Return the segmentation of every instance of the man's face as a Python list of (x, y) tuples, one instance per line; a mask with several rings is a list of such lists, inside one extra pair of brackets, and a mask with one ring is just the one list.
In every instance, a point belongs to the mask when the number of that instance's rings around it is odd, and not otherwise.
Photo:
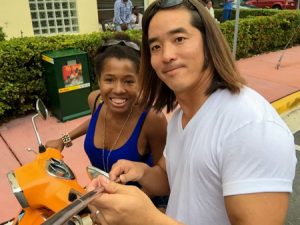
[(151, 52), (151, 64), (159, 77), (168, 87), (174, 91), (176, 95), (182, 93), (191, 91), (200, 86), (207, 77), (203, 76), (202, 70), (204, 62), (204, 54), (202, 37), (200, 31), (190, 24), (191, 18), (190, 12), (183, 8), (160, 10), (155, 14), (150, 22), (148, 31), (150, 52)]

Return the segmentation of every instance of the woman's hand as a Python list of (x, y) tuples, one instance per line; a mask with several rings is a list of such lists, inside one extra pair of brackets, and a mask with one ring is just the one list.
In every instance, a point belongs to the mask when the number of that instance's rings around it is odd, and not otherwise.
[(110, 170), (109, 176), (112, 181), (119, 182), (123, 184), (126, 184), (127, 182), (134, 181), (139, 181), (143, 176), (145, 172), (148, 168), (150, 168), (147, 164), (139, 162), (135, 162), (127, 160), (118, 160), (112, 167), (111, 172)]
[(45, 147), (48, 148), (54, 148), (60, 150), (58, 151), (62, 151), (64, 148), (64, 144), (62, 140), (63, 139), (57, 139), (55, 140), (50, 140), (46, 142)]

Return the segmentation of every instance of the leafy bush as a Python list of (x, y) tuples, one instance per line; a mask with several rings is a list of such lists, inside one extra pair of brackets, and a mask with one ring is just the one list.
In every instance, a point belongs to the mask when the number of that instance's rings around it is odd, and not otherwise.
[[(272, 16), (264, 16), (248, 17), (240, 20), (239, 23), (238, 41), (237, 48), (237, 58), (248, 57), (257, 54), (270, 51), (279, 49), (285, 46), (292, 37), (294, 36), (293, 40), (290, 43), (291, 46), (294, 43), (299, 43), (300, 33), (296, 31), (300, 23), (300, 13), (296, 11), (287, 10), (289, 11), (277, 11), (277, 13)], [(233, 44), (234, 26), (234, 21), (228, 21), (221, 24), (220, 27), (224, 35), (228, 41), (231, 48)]]
[[(272, 16), (276, 14), (281, 11), (271, 9), (262, 9), (258, 8), (256, 9), (240, 9), (239, 18), (241, 19), (254, 17), (261, 16)], [(216, 18), (220, 21), (224, 20), (223, 19), (223, 9), (215, 9), (215, 18)], [(236, 11), (237, 10), (233, 9), (231, 19), (234, 20), (236, 15)]]

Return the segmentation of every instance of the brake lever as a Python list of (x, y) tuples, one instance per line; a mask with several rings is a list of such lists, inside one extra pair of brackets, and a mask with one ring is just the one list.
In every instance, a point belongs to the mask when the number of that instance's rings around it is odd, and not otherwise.
[(69, 205), (51, 216), (44, 222), (40, 225), (62, 225), (66, 223), (68, 221), (75, 215), (83, 209), (92, 201), (97, 197), (99, 197), (101, 193), (102, 194), (104, 189), (103, 187), (99, 187), (94, 190), (87, 193), (74, 201)]

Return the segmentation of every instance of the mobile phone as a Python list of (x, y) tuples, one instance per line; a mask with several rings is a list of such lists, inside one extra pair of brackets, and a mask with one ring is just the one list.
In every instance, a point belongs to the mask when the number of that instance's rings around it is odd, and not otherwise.
[(94, 179), (100, 175), (104, 176), (109, 179), (109, 174), (106, 172), (96, 167), (90, 165), (86, 167), (87, 171), (87, 172), (90, 179)]

